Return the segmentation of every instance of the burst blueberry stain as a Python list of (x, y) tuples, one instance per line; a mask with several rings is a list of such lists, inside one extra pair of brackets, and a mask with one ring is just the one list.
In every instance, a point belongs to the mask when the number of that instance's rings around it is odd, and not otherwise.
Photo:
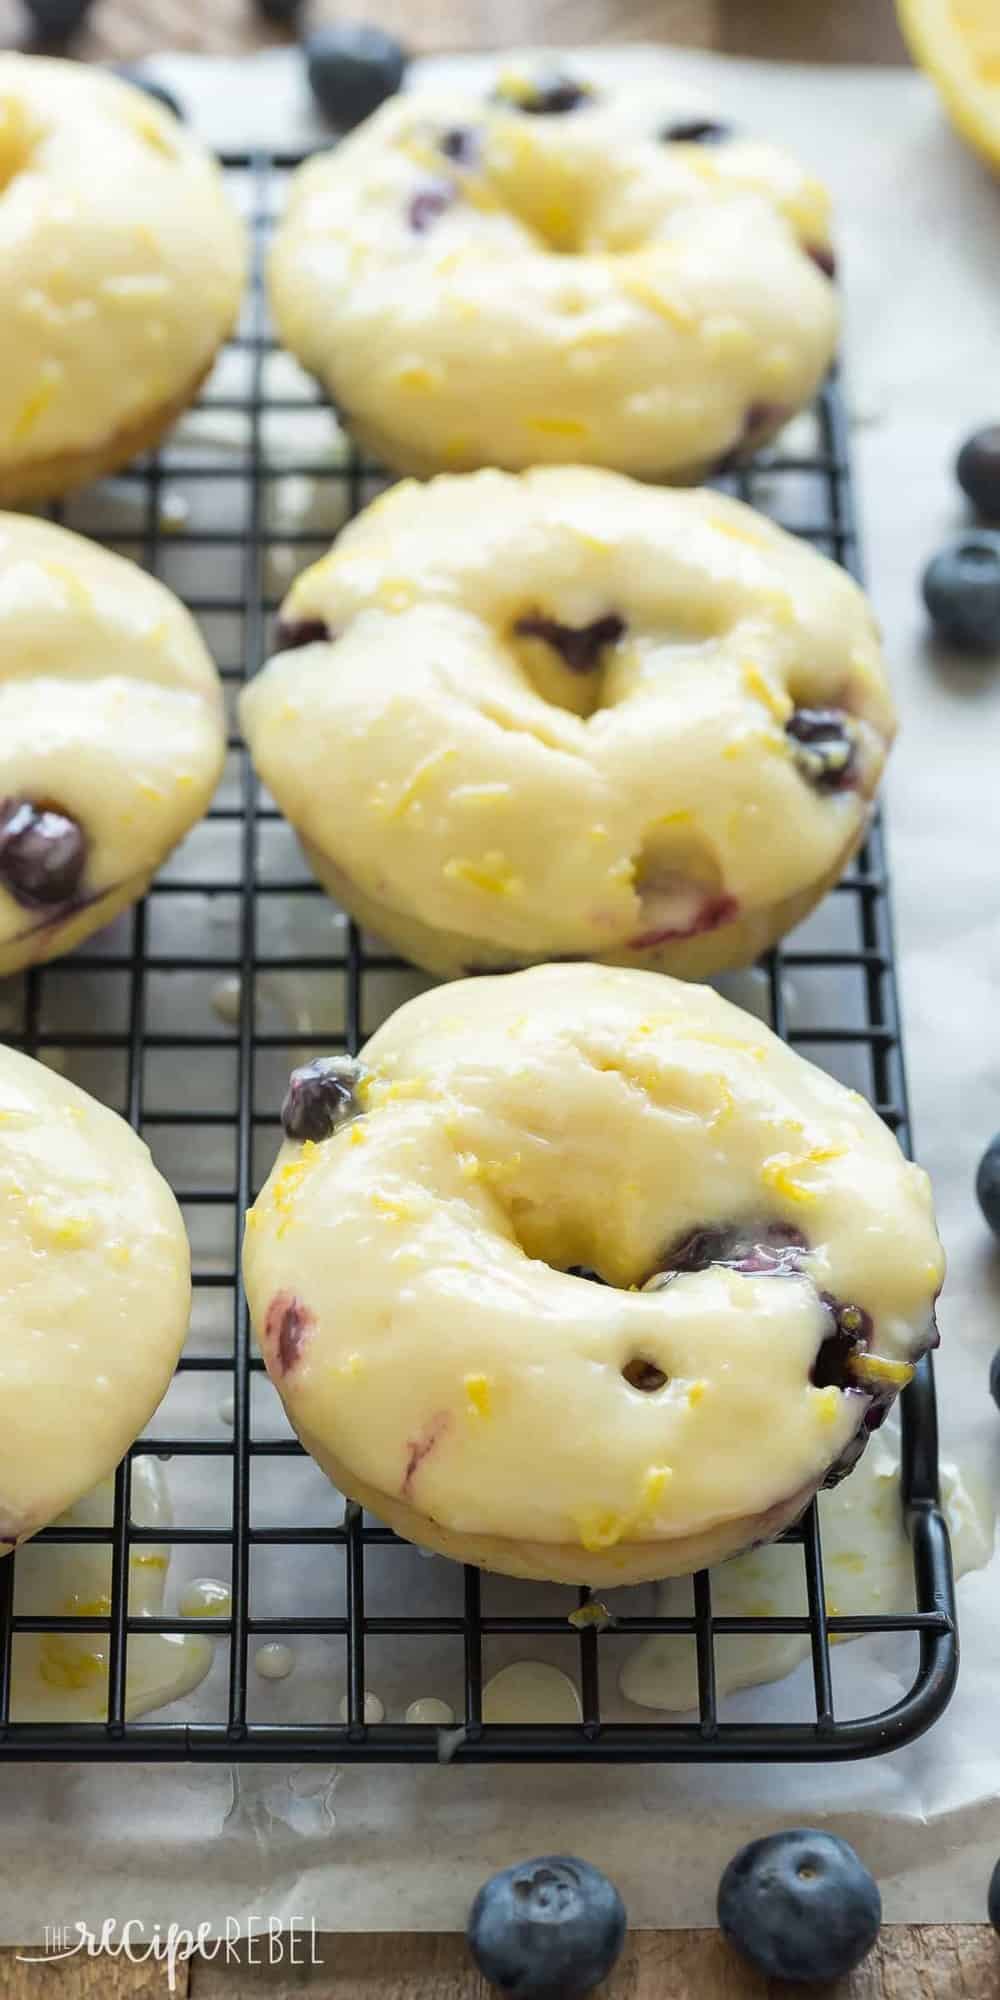
[(299, 1363), (306, 1340), (314, 1324), (314, 1318), (300, 1298), (289, 1292), (280, 1292), (274, 1296), (268, 1308), (265, 1324), (265, 1340), (270, 1353), (273, 1369), (282, 1378), (288, 1375)]
[(554, 73), (538, 78), (528, 91), (509, 91), (500, 86), (495, 94), (498, 101), (511, 105), (519, 111), (533, 115), (562, 115), (572, 112), (591, 99), (592, 93), (589, 87), (564, 74)]
[(835, 253), (829, 246), (821, 245), (807, 245), (807, 253), (811, 260), (826, 277), (831, 280), (835, 278), (837, 270), (837, 262)]
[(0, 803), (0, 881), (19, 904), (29, 909), (48, 909), (72, 902), (79, 889), (87, 857), (87, 842), (79, 822), (55, 806), (38, 805), (30, 801), (9, 798)]
[(659, 136), (661, 140), (671, 143), (714, 145), (724, 143), (733, 136), (733, 128), (730, 124), (710, 119), (690, 119), (674, 122), (661, 129)]
[(330, 631), (325, 621), (317, 618), (295, 620), (279, 618), (275, 630), (275, 644), (278, 651), (293, 650), (308, 644), (329, 639)]
[(785, 732), (792, 744), (795, 760), (803, 776), (817, 791), (831, 793), (852, 789), (856, 785), (857, 771), (856, 743), (844, 712), (837, 709), (796, 708), (785, 724)]
[(475, 130), (465, 127), (457, 127), (445, 132), (440, 139), (439, 144), (442, 154), (460, 166), (468, 168), (475, 165), (479, 156), (479, 135)]
[(410, 229), (417, 234), (427, 233), (435, 223), (456, 201), (456, 189), (452, 182), (442, 179), (428, 180), (411, 197), (407, 211), (407, 218)]
[(714, 930), (738, 918), (740, 906), (737, 899), (727, 894), (707, 896), (692, 920), (683, 926), (661, 926), (644, 931), (629, 938), (627, 942), (631, 951), (646, 951), (667, 942), (695, 936)]
[(742, 1224), (728, 1223), (717, 1226), (702, 1226), (691, 1231), (674, 1244), (651, 1281), (683, 1273), (698, 1273), (715, 1265), (750, 1274), (793, 1275), (801, 1271), (803, 1258), (809, 1247), (806, 1237), (793, 1225), (778, 1221), (763, 1220)]
[(316, 1059), (293, 1070), (281, 1110), (281, 1122), (286, 1135), (291, 1140), (320, 1142), (331, 1136), (335, 1129), (358, 1113), (357, 1087), (364, 1073), (362, 1065), (351, 1057), (340, 1056)]
[(584, 626), (574, 627), (536, 613), (530, 613), (518, 619), (514, 627), (515, 635), (538, 639), (550, 646), (574, 673), (594, 672), (600, 665), (606, 649), (617, 644), (625, 634), (627, 624), (617, 613), (606, 614)]

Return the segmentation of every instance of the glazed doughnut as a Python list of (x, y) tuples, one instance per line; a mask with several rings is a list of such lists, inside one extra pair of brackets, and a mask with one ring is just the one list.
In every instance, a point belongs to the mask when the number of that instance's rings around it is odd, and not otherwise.
[(0, 392), (0, 505), (51, 497), (107, 472), (152, 446), (192, 399), (238, 313), (245, 262), (243, 226), (224, 193), (218, 168), (198, 140), (146, 93), (99, 69), (69, 61), (6, 54), (0, 57), (0, 288), (5, 304)]
[(744, 506), (713, 491), (660, 491), (596, 469), (544, 468), (518, 476), (493, 471), (395, 486), (346, 529), (330, 555), (299, 577), (283, 607), (277, 655), (243, 697), (242, 719), (258, 771), (300, 836), (319, 879), (360, 920), (418, 963), (444, 976), (566, 956), (646, 966), (697, 978), (751, 959), (801, 919), (842, 869), (862, 835), (895, 720), (867, 600), (842, 569)]
[(517, 470), (541, 462), (594, 463), (645, 477), (690, 480), (759, 445), (812, 396), (833, 355), (838, 323), (826, 192), (783, 151), (697, 116), (669, 85), (588, 86), (581, 77), (503, 77), (492, 100), (454, 93), (395, 97), (333, 151), (310, 160), (296, 175), (269, 266), (272, 307), (281, 340), (323, 382), (358, 438), (387, 464), (419, 475), (491, 465)]
[(430, 991), (404, 1006), (374, 1036), (357, 1061), (316, 1062), (294, 1074), (282, 1115), (288, 1138), (248, 1221), (243, 1268), (263, 1358), (303, 1444), (340, 1488), (417, 1544), (512, 1575), (607, 1585), (688, 1572), (776, 1534), (801, 1513), (817, 1488), (849, 1471), (923, 1351), (936, 1340), (933, 1309), (943, 1270), (928, 1183), (863, 1099), (808, 1063), (716, 993), (646, 973), (580, 965), (547, 967)]
[(0, 1556), (34, 1533), (109, 1474), (144, 1427), (166, 1390), (188, 1328), (191, 1260), (185, 1230), (175, 1199), (151, 1162), (147, 1148), (123, 1120), (51, 1070), (10, 1049), (0, 1047), (0, 1234), (4, 1329), (0, 1368)]
[(155, 869), (208, 805), (222, 768), (225, 740), (220, 680), (189, 614), (169, 590), (129, 561), (46, 521), (3, 513), (0, 517), (0, 976), (66, 952), (143, 894)]

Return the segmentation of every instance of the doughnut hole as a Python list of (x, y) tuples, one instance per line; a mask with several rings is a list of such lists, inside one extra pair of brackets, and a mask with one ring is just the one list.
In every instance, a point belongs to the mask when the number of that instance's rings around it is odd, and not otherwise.
[(626, 1362), (621, 1371), (623, 1379), (634, 1389), (644, 1394), (655, 1394), (669, 1384), (669, 1377), (657, 1364), (646, 1356), (636, 1355)]
[(514, 621), (507, 638), (519, 667), (536, 694), (547, 703), (586, 719), (605, 705), (605, 675), (627, 630), (624, 620), (613, 609), (579, 625), (566, 624), (537, 607), (529, 608)]
[(638, 902), (635, 932), (627, 941), (632, 950), (646, 950), (675, 938), (698, 935), (733, 920), (739, 912), (736, 900), (729, 894), (716, 858), (689, 833), (679, 812), (676, 826), (662, 825), (650, 830), (633, 862), (633, 885)]

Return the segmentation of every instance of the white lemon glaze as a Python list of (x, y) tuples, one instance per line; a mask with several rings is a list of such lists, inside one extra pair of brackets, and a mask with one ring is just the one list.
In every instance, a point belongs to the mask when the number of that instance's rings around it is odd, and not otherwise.
[(190, 397), (236, 317), (245, 265), (243, 228), (224, 192), (218, 168), (195, 136), (146, 94), (103, 70), (55, 59), (6, 54), (0, 57), (0, 289), (6, 303), (0, 381), (0, 494), (6, 500), (55, 493), (89, 475), (91, 459), (107, 470), (148, 440), (138, 434), (162, 413), (163, 422)]
[[(943, 1267), (926, 1176), (907, 1162), (872, 1108), (712, 992), (635, 971), (568, 965), (433, 990), (404, 1006), (366, 1046), (357, 1117), (320, 1143), (286, 1144), (249, 1218), (243, 1257), (248, 1295), (264, 1358), (302, 1441), (339, 1485), (419, 1544), (514, 1574), (608, 1583), (683, 1572), (774, 1534), (795, 1517), (855, 1437), (868, 1400), (854, 1389), (813, 1385), (809, 1374), (832, 1322), (820, 1294), (857, 1305), (872, 1318), (871, 1351), (897, 1381), (927, 1344)], [(699, 1226), (772, 1221), (795, 1226), (809, 1245), (798, 1275), (762, 1275), (720, 1266), (679, 1274), (657, 1292), (637, 1290), (665, 1266), (671, 1248)], [(667, 1378), (656, 1393), (639, 1392), (622, 1372), (639, 1356)], [(567, 1274), (573, 1265), (598, 1270), (604, 1286)]]
[[(423, 474), (444, 468), (574, 461), (608, 465), (644, 476), (694, 477), (748, 438), (759, 441), (813, 394), (834, 349), (838, 318), (834, 289), (808, 253), (828, 247), (826, 192), (786, 154), (768, 143), (737, 136), (718, 146), (670, 143), (659, 136), (679, 107), (660, 85), (600, 89), (569, 115), (530, 115), (513, 106), (453, 93), (395, 97), (332, 152), (313, 159), (296, 175), (269, 266), (272, 304), (281, 339), (324, 382), (359, 436), (394, 467)], [(448, 157), (447, 135), (464, 135), (463, 159)]]
[(152, 1164), (147, 1148), (125, 1122), (72, 1084), (22, 1054), (0, 1048), (0, 1282), (3, 1294), (3, 1339), (0, 1345), (0, 1555), (29, 1536), (107, 1476), (145, 1425), (166, 1390), (187, 1331), (190, 1302), (190, 1252), (175, 1198)]
[(88, 848), (78, 896), (67, 905), (32, 909), (9, 892), (0, 859), (0, 975), (67, 951), (143, 893), (154, 870), (206, 809), (221, 773), (225, 744), (221, 683), (194, 621), (173, 593), (130, 561), (47, 521), (0, 512), (0, 799), (55, 805), (80, 823)]
[[(660, 492), (614, 474), (586, 468), (545, 468), (517, 476), (494, 471), (397, 486), (372, 505), (294, 585), (282, 609), (289, 630), (321, 623), (331, 636), (278, 653), (242, 697), (242, 719), (258, 771), (301, 836), (314, 869), (350, 911), (420, 964), (444, 975), (562, 956), (653, 966), (696, 978), (753, 957), (807, 912), (861, 839), (895, 722), (876, 629), (866, 598), (844, 571), (739, 502), (710, 491)], [(855, 782), (841, 790), (817, 790), (802, 773), (786, 724), (796, 708), (846, 710), (855, 742)], [(578, 631), (612, 615), (624, 628), (587, 671), (573, 670), (548, 641), (517, 629), (536, 616)]]

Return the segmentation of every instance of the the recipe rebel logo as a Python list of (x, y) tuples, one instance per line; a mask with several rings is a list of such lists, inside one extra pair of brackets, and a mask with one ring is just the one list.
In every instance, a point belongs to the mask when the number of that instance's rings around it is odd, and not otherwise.
[(155, 1963), (166, 1967), (168, 1992), (176, 1994), (178, 1969), (196, 1955), (208, 1962), (219, 1960), (226, 1965), (303, 1967), (320, 1965), (315, 1918), (288, 1921), (270, 1916), (263, 1925), (227, 1916), (223, 1933), (210, 1921), (191, 1928), (177, 1924), (155, 1925), (148, 1933), (140, 1921), (106, 1919), (96, 1931), (83, 1922), (45, 1927), (42, 1949), (17, 1951), (18, 1962), (49, 1965), (78, 1958), (122, 1958), (135, 1965)]

